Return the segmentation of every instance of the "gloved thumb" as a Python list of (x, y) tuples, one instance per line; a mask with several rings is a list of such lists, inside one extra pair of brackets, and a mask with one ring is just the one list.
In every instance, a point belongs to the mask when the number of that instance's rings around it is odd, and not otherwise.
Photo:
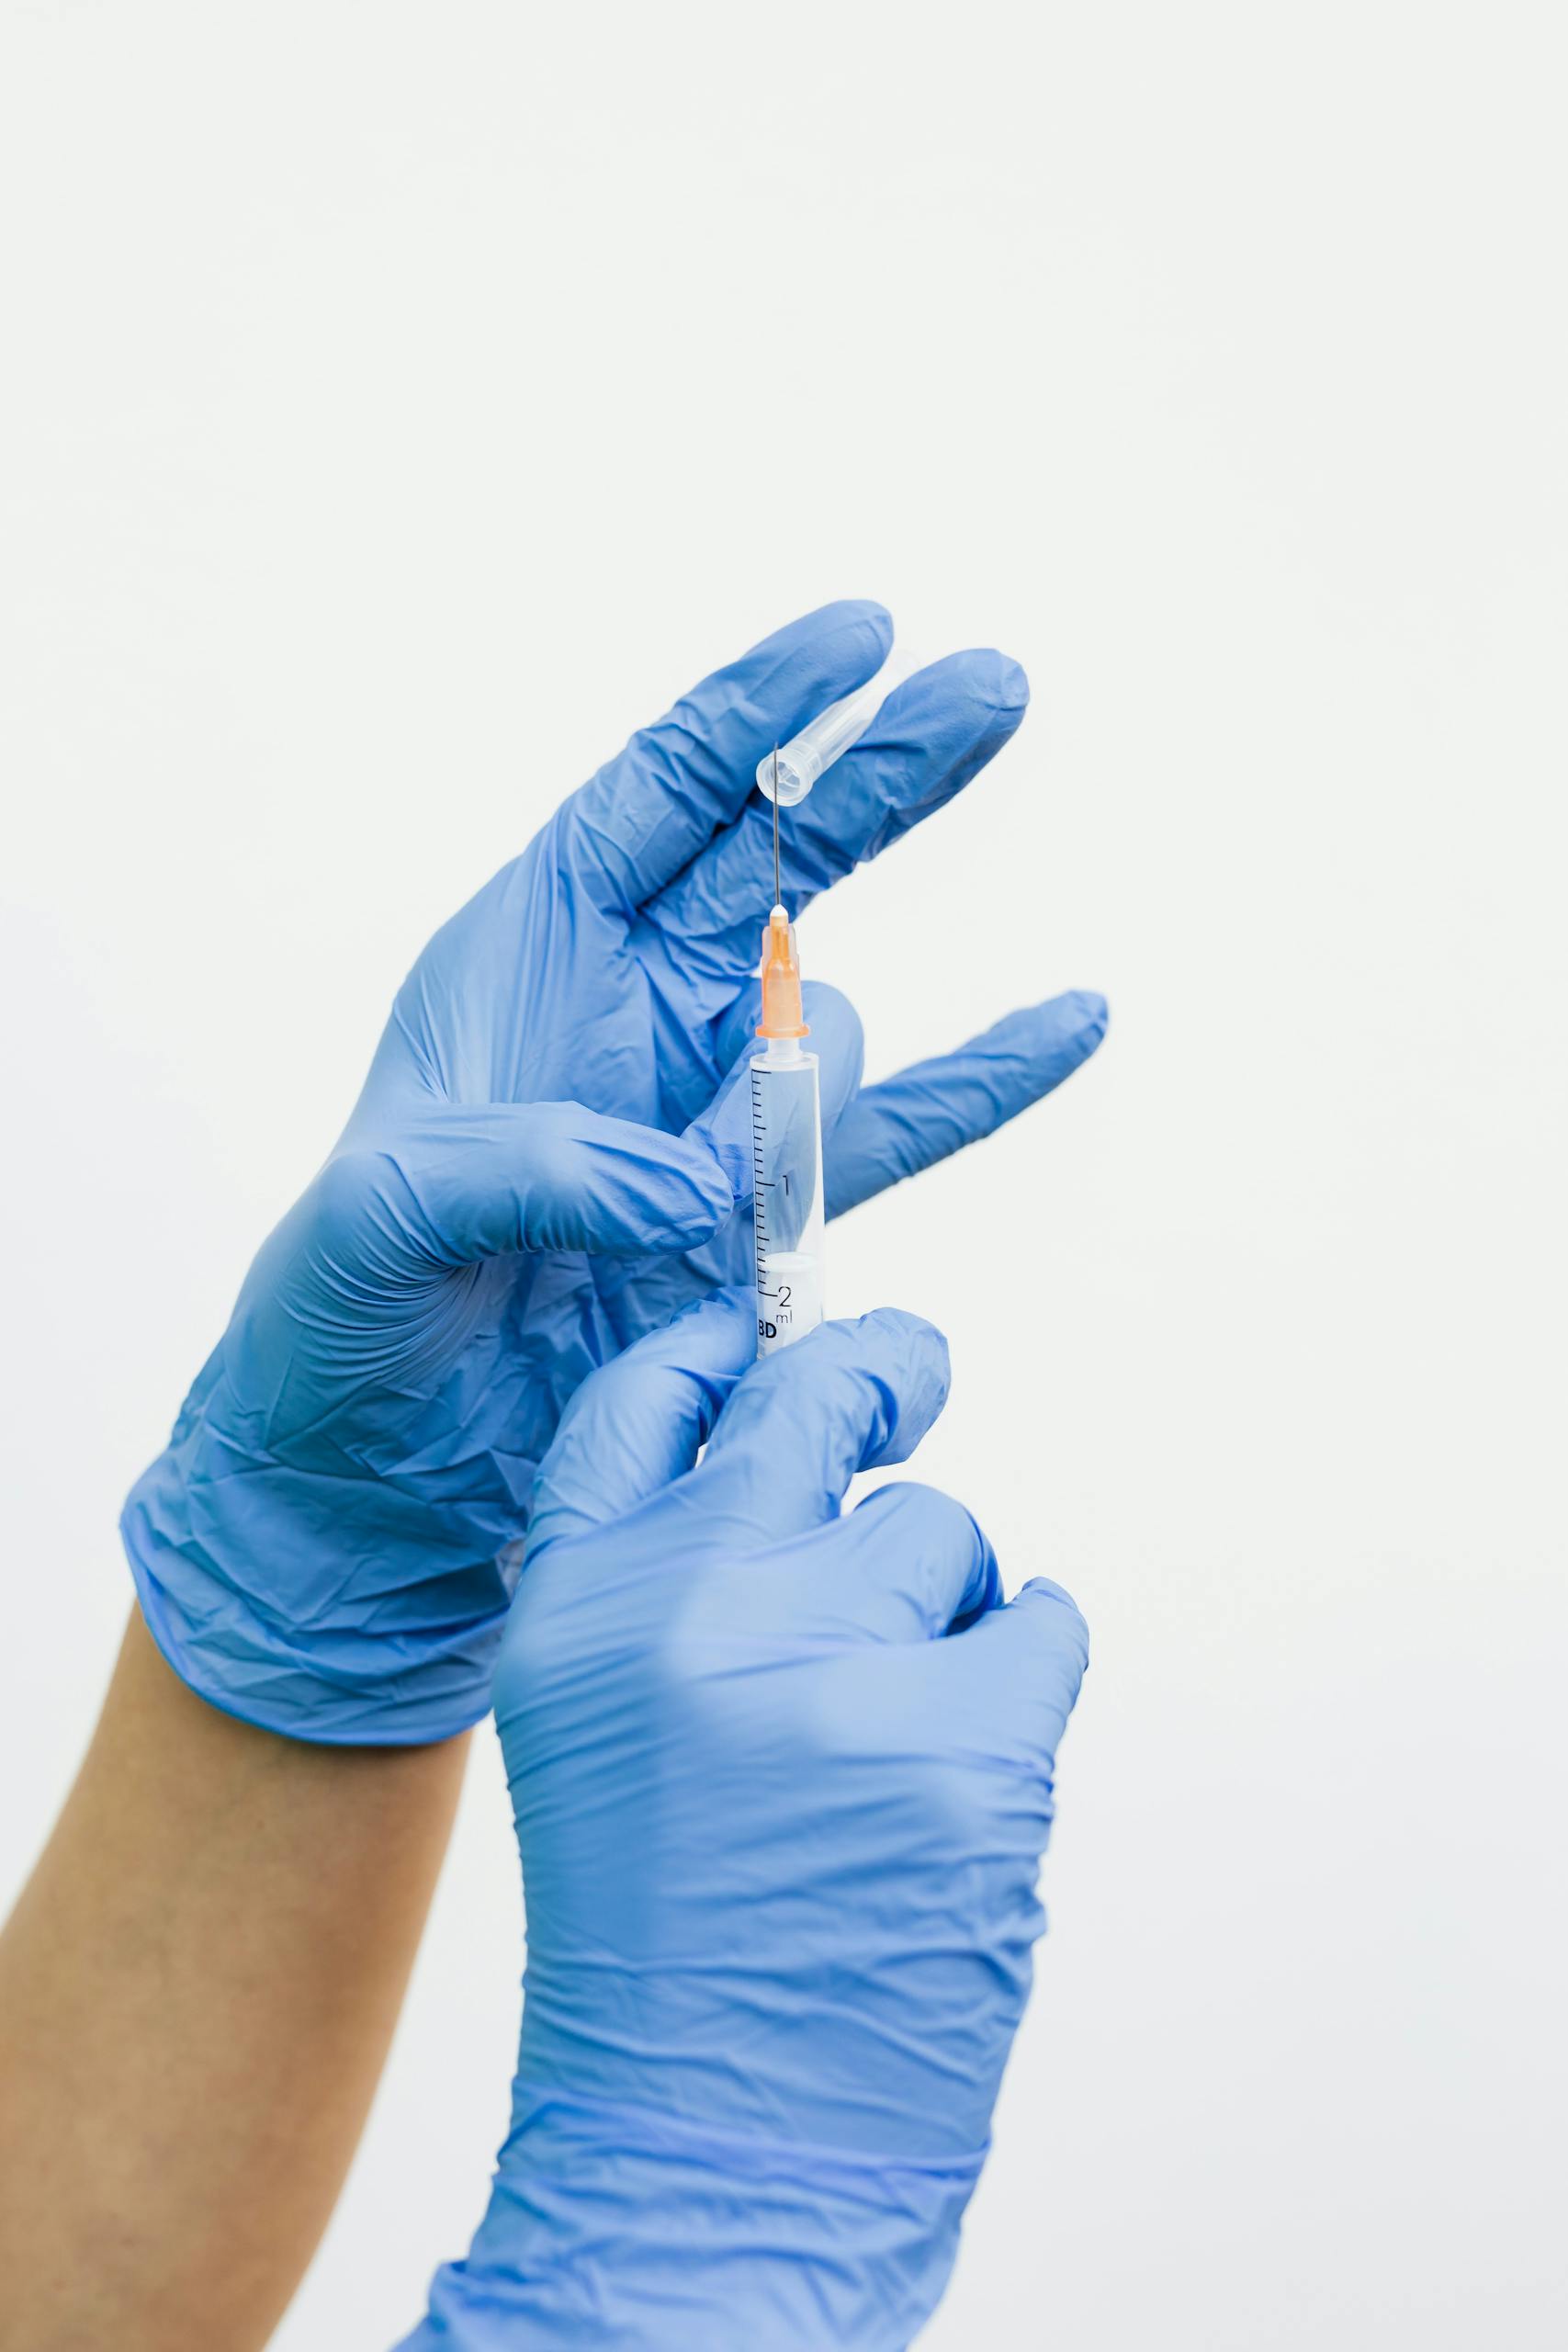
[(756, 1360), (756, 1294), (750, 1286), (730, 1289), (694, 1303), (667, 1326), (652, 1330), (592, 1373), (572, 1394), (535, 1479), (526, 1550), (531, 1560), (548, 1546), (629, 1512), (693, 1467), (726, 1398)]
[(683, 1138), (600, 1114), (572, 1102), (515, 1105), (441, 1106), (374, 1146), (356, 1140), (323, 1170), (338, 1207), (383, 1243), (395, 1240), (431, 1272), (502, 1254), (565, 1249), (615, 1255), (686, 1250), (710, 1238), (735, 1207), (732, 1183), (716, 1154), (702, 1137)]

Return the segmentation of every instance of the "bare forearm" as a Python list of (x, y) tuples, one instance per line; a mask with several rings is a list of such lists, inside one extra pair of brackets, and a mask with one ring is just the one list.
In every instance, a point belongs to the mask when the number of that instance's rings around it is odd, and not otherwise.
[(310, 2257), (341, 2187), (381, 2069), (450, 1828), (468, 1741), (406, 1749), (319, 1748), (254, 1729), (208, 1708), (174, 1676), (133, 1617), (95, 1738), (69, 1803), (0, 1942), (0, 2348), (8, 2351), (238, 2352), (265, 2344)]

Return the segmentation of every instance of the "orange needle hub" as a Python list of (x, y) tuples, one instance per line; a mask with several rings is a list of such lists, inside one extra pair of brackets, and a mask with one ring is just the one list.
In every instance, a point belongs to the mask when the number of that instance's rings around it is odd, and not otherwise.
[(794, 927), (782, 905), (773, 906), (763, 937), (761, 974), (761, 983), (762, 1016), (756, 1034), (765, 1039), (800, 1038), (809, 1033), (803, 1018), (801, 982)]

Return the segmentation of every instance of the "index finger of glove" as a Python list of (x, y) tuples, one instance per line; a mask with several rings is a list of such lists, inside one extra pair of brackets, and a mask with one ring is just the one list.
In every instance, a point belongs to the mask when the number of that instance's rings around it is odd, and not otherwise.
[(665, 886), (737, 815), (753, 791), (757, 761), (828, 706), (876, 673), (893, 639), (891, 618), (881, 605), (864, 599), (831, 603), (786, 625), (684, 695), (662, 718), (643, 729), (562, 807), (558, 821), (558, 853), (602, 910), (626, 916)]
[(851, 1478), (859, 1471), (907, 1459), (942, 1409), (949, 1388), (948, 1351), (942, 1335), (922, 1318), (894, 1309), (879, 1309), (855, 1320), (824, 1324), (802, 1340), (760, 1362), (735, 1387), (721, 1412), (702, 1463), (680, 1490), (686, 1504), (733, 1534), (769, 1543), (837, 1518)]

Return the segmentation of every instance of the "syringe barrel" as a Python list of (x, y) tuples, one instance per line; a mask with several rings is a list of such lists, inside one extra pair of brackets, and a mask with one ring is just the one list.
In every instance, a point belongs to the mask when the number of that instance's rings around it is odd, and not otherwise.
[[(917, 657), (897, 644), (874, 677), (825, 709), (776, 753), (778, 803), (782, 807), (794, 807), (806, 797), (824, 772), (862, 737), (892, 691), (920, 666)], [(757, 765), (756, 779), (765, 797), (773, 799), (775, 755), (770, 751)]]
[(759, 1356), (768, 1355), (803, 1337), (821, 1321), (823, 1314), (824, 1216), (818, 1057), (790, 1041), (776, 1041), (750, 1061), (754, 1200), (755, 1261)]

